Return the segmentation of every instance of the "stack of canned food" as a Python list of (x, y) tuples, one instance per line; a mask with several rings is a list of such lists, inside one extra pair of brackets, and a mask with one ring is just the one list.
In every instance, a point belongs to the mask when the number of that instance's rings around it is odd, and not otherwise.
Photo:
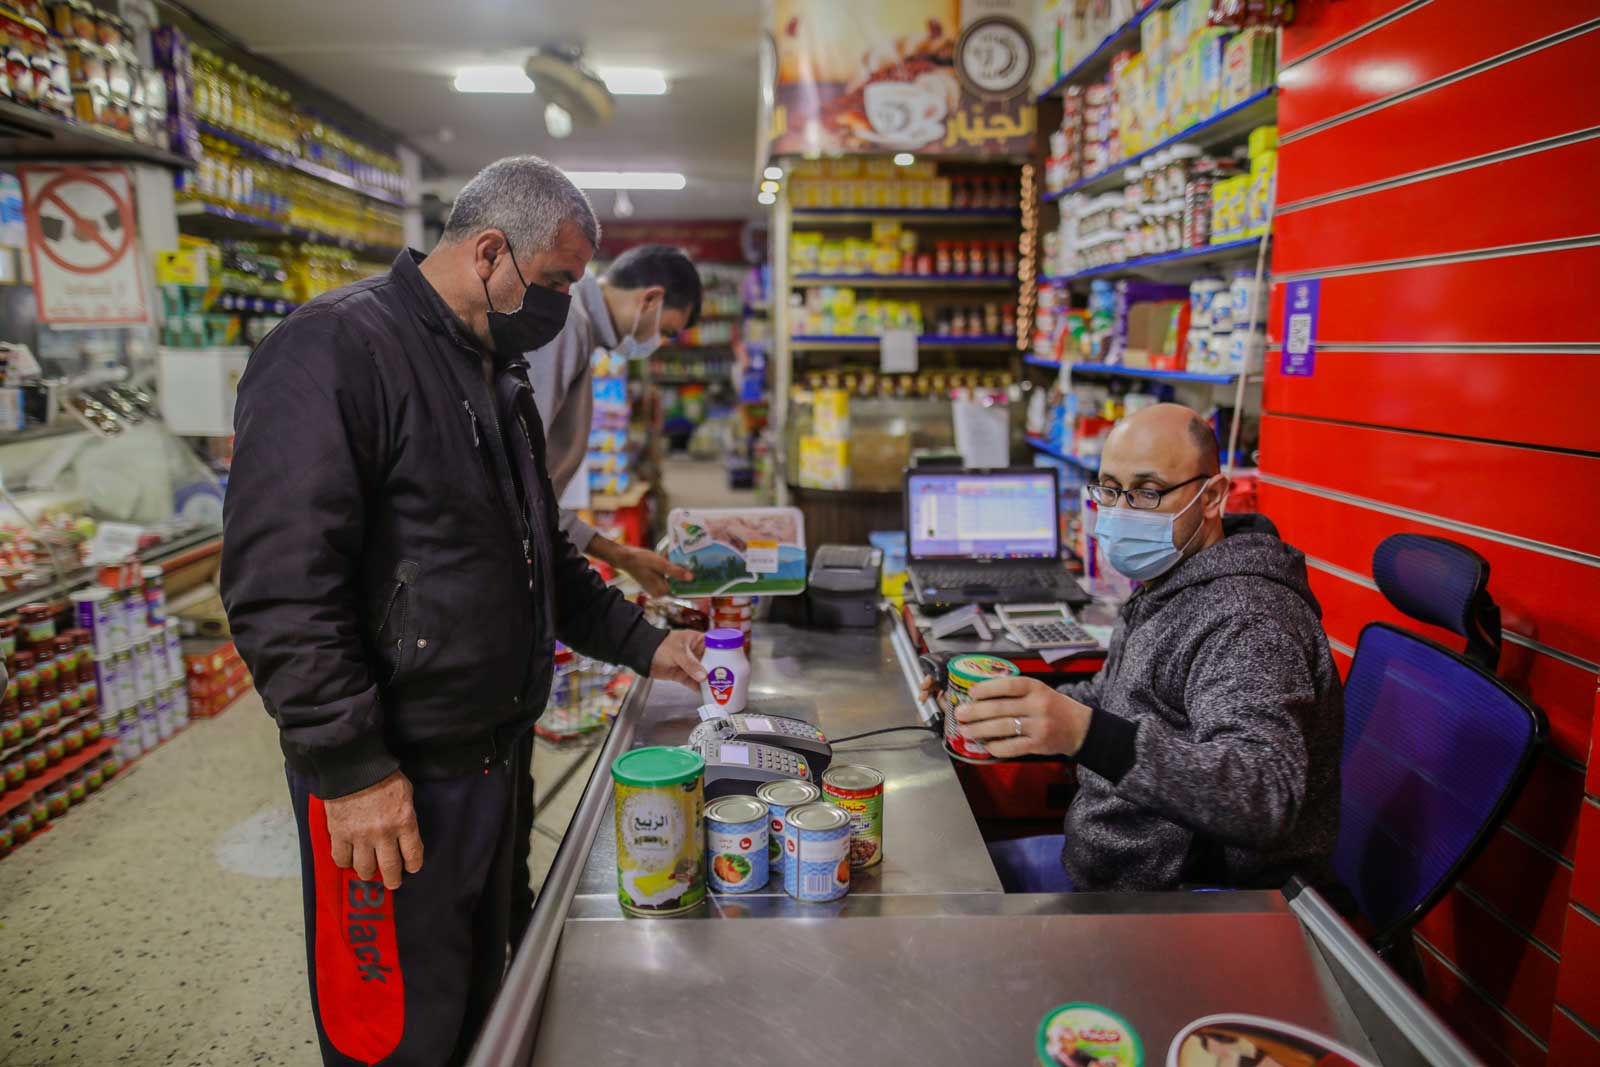
[(675, 915), (699, 906), (710, 890), (723, 895), (761, 892), (775, 878), (788, 896), (803, 902), (830, 902), (848, 895), (853, 872), (882, 863), (884, 776), (871, 767), (838, 765), (823, 774), (821, 788), (807, 780), (787, 779), (763, 783), (752, 796), (734, 794), (703, 802), (704, 758), (692, 749), (655, 746), (633, 750), (612, 764), (619, 902), (624, 911), (641, 916)]
[(78, 627), (91, 636), (101, 703), (101, 721), (108, 736), (115, 723), (118, 749), (125, 762), (154, 748), (189, 723), (189, 705), (178, 622), (167, 618), (161, 568), (126, 566), (102, 569), (101, 584), (72, 594)]

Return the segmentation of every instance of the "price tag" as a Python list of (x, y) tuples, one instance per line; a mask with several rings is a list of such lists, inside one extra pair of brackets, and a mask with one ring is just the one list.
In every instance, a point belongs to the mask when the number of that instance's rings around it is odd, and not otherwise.
[(779, 546), (777, 541), (753, 541), (747, 542), (745, 556), (747, 571), (752, 574), (775, 574), (779, 572)]
[(918, 356), (917, 337), (914, 331), (906, 329), (886, 330), (880, 338), (880, 370), (884, 373), (915, 373), (919, 367)]

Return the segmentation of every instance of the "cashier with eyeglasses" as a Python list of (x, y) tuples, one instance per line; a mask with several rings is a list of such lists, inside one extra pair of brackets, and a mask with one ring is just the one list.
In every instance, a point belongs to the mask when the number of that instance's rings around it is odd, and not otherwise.
[(1117, 618), (1104, 668), (1091, 679), (1056, 688), (1020, 676), (981, 683), (957, 714), (963, 728), (999, 758), (1058, 753), (1077, 759), (1079, 789), (1066, 814), (1064, 833), (1003, 843), (992, 850), (1003, 881), (1011, 891), (1160, 891), (1192, 886), (1276, 889), (1297, 873), (1320, 888), (1338, 891), (1329, 860), (1337, 837), (1343, 705), (1341, 684), (1308, 582), (1305, 558), (1258, 516), (1223, 517), (1229, 479), (1221, 474), (1216, 437), (1204, 419), (1186, 407), (1164, 403), (1132, 414), (1115, 426), (1104, 447), (1098, 481), (1088, 488), (1097, 506), (1095, 532), (1113, 567), (1140, 584)]

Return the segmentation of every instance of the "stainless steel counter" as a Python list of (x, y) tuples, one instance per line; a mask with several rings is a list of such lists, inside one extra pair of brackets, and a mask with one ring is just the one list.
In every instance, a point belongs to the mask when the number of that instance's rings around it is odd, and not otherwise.
[[(1002, 888), (964, 794), (939, 739), (928, 733), (899, 733), (845, 743), (835, 751), (834, 763), (865, 763), (886, 775), (884, 862), (866, 872), (854, 872), (849, 900), (884, 894), (1002, 893)], [(816, 723), (832, 738), (893, 726), (916, 726), (920, 721), (893, 655), (886, 625), (882, 629), (827, 633), (784, 626), (761, 626), (753, 639), (750, 708)], [(682, 744), (698, 719), (699, 694), (672, 683), (653, 685), (637, 716), (631, 747)], [(573, 903), (589, 916), (623, 914), (616, 902), (615, 827), (609, 797)], [(764, 892), (713, 897), (712, 905), (694, 914), (715, 915), (721, 905), (763, 895), (776, 901), (782, 914), (814, 915), (818, 905), (793, 902), (775, 879)]]
[[(672, 685), (645, 683), (626, 700), (552, 869), (528, 933), (471, 1060), (473, 1067), (583, 1064), (700, 1064), (723, 1058), (747, 1064), (797, 1065), (866, 1054), (894, 1064), (1032, 1064), (1037, 1023), (1052, 1006), (1078, 999), (1104, 1004), (1127, 1018), (1144, 1038), (1147, 1067), (1165, 1067), (1167, 1046), (1184, 1023), (1209, 1013), (1240, 1012), (1275, 1017), (1334, 1037), (1386, 1067), (1469, 1064), (1471, 1057), (1309, 890), (1291, 901), (1277, 893), (1004, 895), (948, 759), (935, 738), (892, 734), (842, 745), (834, 762), (866, 762), (886, 774), (885, 860), (880, 872), (857, 879), (848, 898), (832, 904), (800, 904), (777, 892), (714, 897), (694, 914), (674, 919), (626, 918), (616, 903), (609, 764), (631, 746), (682, 742), (696, 720), (697, 695)], [(879, 631), (814, 632), (758, 624), (751, 706), (816, 722), (832, 737), (919, 721), (905, 647), (886, 623)]]

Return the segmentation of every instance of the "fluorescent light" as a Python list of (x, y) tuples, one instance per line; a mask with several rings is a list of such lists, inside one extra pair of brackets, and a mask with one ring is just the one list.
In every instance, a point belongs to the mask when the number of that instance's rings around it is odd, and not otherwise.
[(672, 190), (682, 190), (686, 184), (684, 174), (672, 172), (565, 171), (567, 177), (580, 188), (589, 189)]
[(596, 71), (613, 95), (661, 95), (667, 92), (667, 83), (661, 70), (650, 68), (620, 67), (606, 67)]
[(901, 152), (894, 155), (893, 159), (893, 163), (898, 166), (911, 166), (915, 161), (914, 154), (906, 152)]
[(778, 166), (774, 165), (766, 167), (763, 173), (763, 177), (768, 180), (776, 181), (781, 179), (784, 173), (783, 169)]
[(776, 194), (769, 192), (760, 192), (757, 197), (758, 203), (765, 205), (773, 205), (776, 201)]
[(521, 67), (506, 65), (461, 67), (457, 72), (454, 81), (454, 90), (464, 93), (507, 93), (532, 94), (536, 87)]
[(775, 194), (780, 188), (779, 183), (774, 180), (766, 180), (760, 183), (760, 191), (762, 192)]

